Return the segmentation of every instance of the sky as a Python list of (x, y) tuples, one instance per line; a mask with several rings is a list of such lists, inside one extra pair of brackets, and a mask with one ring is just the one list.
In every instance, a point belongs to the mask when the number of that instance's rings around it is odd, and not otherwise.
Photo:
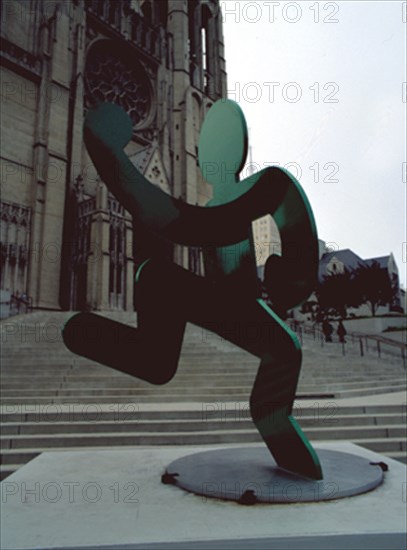
[[(320, 238), (327, 242), (331, 250), (349, 248), (364, 259), (386, 255), (392, 252), (398, 266), (401, 284), (406, 287), (407, 240), (406, 235), (406, 35), (407, 3), (399, 1), (362, 1), (340, 0), (336, 2), (281, 2), (221, 0), (228, 85), (228, 97), (238, 102), (245, 114), (249, 130), (252, 166), (257, 171), (270, 164), (285, 166), (300, 181), (312, 206)], [(247, 165), (240, 177), (250, 175)]]

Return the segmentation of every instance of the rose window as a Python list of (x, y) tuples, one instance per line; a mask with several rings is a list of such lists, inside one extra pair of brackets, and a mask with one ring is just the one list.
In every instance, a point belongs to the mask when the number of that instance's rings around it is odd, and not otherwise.
[(110, 43), (103, 43), (94, 46), (91, 51), (86, 64), (86, 76), (85, 80), (86, 90), (86, 106), (92, 106), (101, 102), (112, 102), (124, 108), (131, 118), (134, 127), (141, 126), (149, 116), (151, 103), (149, 82), (146, 74), (140, 63), (132, 57), (124, 58), (109, 47)]

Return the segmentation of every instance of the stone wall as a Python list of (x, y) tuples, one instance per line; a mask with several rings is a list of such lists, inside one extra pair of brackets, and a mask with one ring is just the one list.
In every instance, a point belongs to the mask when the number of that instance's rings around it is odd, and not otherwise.
[(359, 319), (348, 319), (344, 321), (344, 326), (348, 332), (360, 332), (368, 334), (379, 334), (389, 327), (405, 327), (407, 323), (406, 316), (393, 316), (391, 317), (375, 317)]
[[(193, 204), (205, 204), (211, 196), (211, 188), (202, 178), (197, 163), (197, 151), (200, 125), (210, 105), (227, 92), (221, 15), (217, 1), (162, 0), (158, 2), (127, 0), (85, 2), (81, 0), (22, 1), (4, 2), (2, 22), (2, 123), (1, 188), (2, 212), (24, 211), (29, 222), (24, 225), (4, 213), (1, 238), (2, 270), (1, 288), (12, 293), (25, 293), (30, 296), (34, 309), (133, 309), (133, 240), (130, 217), (124, 211), (123, 253), (110, 250), (111, 236), (110, 226), (116, 215), (109, 211), (109, 197), (98, 177), (84, 147), (82, 132), (85, 111), (92, 103), (93, 88), (89, 85), (90, 60), (96, 46), (103, 42), (112, 56), (110, 67), (123, 63), (143, 74), (149, 93), (146, 118), (134, 122), (134, 135), (127, 151), (141, 171), (164, 190)], [(114, 260), (123, 263), (125, 286), (120, 297), (109, 291)], [(88, 240), (79, 236), (83, 223), (83, 204), (98, 204), (98, 209), (89, 213), (92, 229)], [(137, 105), (139, 91), (133, 93), (135, 76), (120, 84), (125, 93), (127, 104)], [(178, 246), (174, 259), (187, 268), (191, 266), (191, 253)], [(106, 80), (103, 99), (117, 102), (120, 90), (109, 96), (105, 89), (118, 84)], [(205, 70), (202, 44), (203, 26), (207, 40)]]

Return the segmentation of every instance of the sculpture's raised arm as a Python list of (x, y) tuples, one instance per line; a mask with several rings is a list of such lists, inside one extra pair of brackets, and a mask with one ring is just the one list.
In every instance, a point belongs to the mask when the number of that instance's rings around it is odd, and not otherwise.
[(273, 283), (272, 288), (273, 300), (277, 305), (280, 295), (285, 296), (284, 307), (292, 307), (305, 299), (316, 285), (318, 258), (318, 242), (313, 214), (305, 194), (297, 181), (289, 172), (277, 167), (269, 167), (235, 184), (234, 199), (219, 206), (202, 207), (190, 205), (167, 194), (147, 180), (130, 161), (124, 150), (132, 135), (132, 127), (130, 119), (123, 109), (114, 104), (104, 103), (88, 112), (85, 122), (85, 144), (99, 174), (110, 190), (133, 216), (137, 224), (170, 241), (189, 246), (223, 246), (240, 242), (248, 238), (251, 222), (267, 214), (272, 215), (278, 226), (282, 243), (282, 257), (273, 257), (270, 263)]
[(143, 225), (149, 230), (171, 241), (185, 245), (198, 246), (221, 246), (236, 243), (247, 238), (250, 223), (255, 219), (268, 213), (272, 214), (278, 208), (290, 184), (290, 179), (282, 172), (277, 169), (266, 169), (238, 184), (241, 189), (240, 197), (222, 206), (204, 207), (190, 205), (167, 194), (149, 182), (130, 161), (123, 149), (131, 138), (132, 132), (131, 122), (124, 110), (114, 104), (104, 103), (88, 112), (85, 122), (85, 141), (88, 151), (99, 174), (110, 190), (132, 215), (138, 223)]

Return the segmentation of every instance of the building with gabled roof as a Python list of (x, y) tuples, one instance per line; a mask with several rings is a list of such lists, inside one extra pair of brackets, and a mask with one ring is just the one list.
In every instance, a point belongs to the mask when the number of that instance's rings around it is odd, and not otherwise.
[[(385, 256), (363, 259), (351, 250), (345, 249), (325, 252), (320, 259), (318, 276), (319, 284), (323, 282), (324, 277), (334, 274), (344, 273), (345, 270), (351, 273), (360, 267), (371, 267), (376, 261), (382, 269), (387, 271), (390, 280), (397, 289), (392, 303), (385, 306), (381, 307), (381, 313), (394, 312), (399, 312), (403, 310), (400, 289), (398, 268), (392, 253)], [(356, 311), (360, 312), (363, 306)]]
[(361, 265), (365, 264), (364, 260), (350, 249), (343, 249), (330, 252), (325, 252), (320, 259), (319, 266), (319, 272), (318, 274), (319, 282), (322, 282), (323, 278), (332, 274), (343, 273), (346, 269), (349, 271), (353, 271)]

